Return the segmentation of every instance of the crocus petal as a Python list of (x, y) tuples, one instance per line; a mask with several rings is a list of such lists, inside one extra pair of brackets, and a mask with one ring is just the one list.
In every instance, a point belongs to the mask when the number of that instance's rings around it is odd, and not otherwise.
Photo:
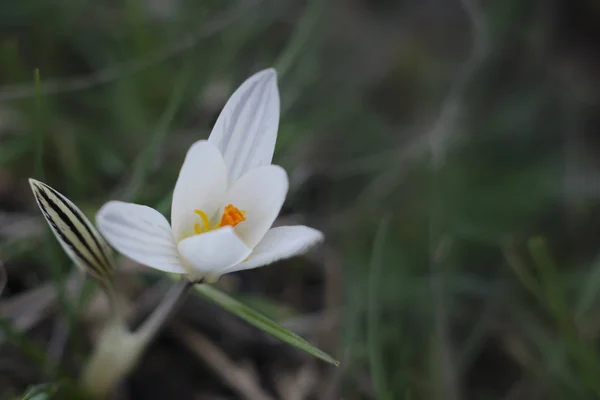
[(97, 227), (111, 245), (121, 253), (130, 258), (140, 263), (159, 270), (176, 273), (185, 273), (186, 271), (179, 259), (174, 239), (169, 224), (163, 215), (150, 207), (117, 201), (112, 201), (105, 204), (99, 211), (96, 216)]
[(246, 80), (233, 94), (227, 102), (217, 120), (208, 140), (220, 150), (225, 160), (228, 170), (230, 182), (234, 182), (246, 172), (256, 167), (271, 164), (277, 135), (280, 113), (280, 102), (277, 84), (277, 75), (275, 70), (271, 68), (257, 73)]
[(227, 187), (227, 170), (221, 154), (213, 145), (203, 139), (194, 143), (188, 151), (178, 177), (173, 194), (171, 214), (171, 221), (174, 237), (178, 241), (194, 233), (193, 228), (195, 222), (199, 222), (194, 215), (195, 208), (201, 210), (210, 217), (217, 211)]
[(275, 165), (269, 165), (254, 169), (246, 174), (233, 184), (225, 196), (224, 205), (231, 204), (244, 212), (246, 220), (235, 227), (236, 232), (244, 241), (248, 247), (253, 248), (262, 238), (271, 226), (279, 213), (286, 196), (288, 188), (288, 178), (284, 169)]
[(270, 229), (254, 249), (248, 260), (227, 269), (226, 273), (255, 268), (269, 264), (279, 260), (289, 258), (304, 253), (312, 246), (323, 240), (323, 234), (318, 230), (305, 226), (284, 226)]
[(239, 263), (249, 256), (251, 251), (235, 233), (231, 227), (224, 227), (201, 234), (189, 237), (178, 243), (178, 250), (186, 265), (190, 274), (195, 280), (205, 275), (211, 276), (220, 275), (222, 271), (231, 266)]

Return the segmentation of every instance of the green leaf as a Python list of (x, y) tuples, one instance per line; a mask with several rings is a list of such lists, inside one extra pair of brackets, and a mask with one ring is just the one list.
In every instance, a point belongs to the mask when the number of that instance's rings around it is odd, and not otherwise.
[(68, 380), (64, 380), (34, 385), (28, 387), (25, 393), (17, 398), (13, 398), (13, 400), (48, 400), (52, 399), (71, 400), (84, 400), (89, 399), (89, 396), (81, 392), (75, 381)]
[(29, 388), (25, 394), (19, 400), (43, 400), (50, 399), (57, 391), (57, 386), (53, 384), (41, 384)]
[(206, 284), (201, 284), (194, 287), (196, 291), (214, 303), (220, 306), (258, 328), (282, 341), (324, 361), (339, 367), (339, 362), (324, 352), (320, 350), (299, 336), (287, 330), (268, 318), (234, 299), (210, 285)]

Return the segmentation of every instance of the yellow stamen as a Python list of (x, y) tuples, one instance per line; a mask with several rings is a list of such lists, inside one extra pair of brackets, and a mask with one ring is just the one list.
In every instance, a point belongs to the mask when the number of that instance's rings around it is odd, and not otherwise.
[(228, 204), (225, 208), (221, 221), (218, 227), (226, 226), (230, 226), (234, 227), (240, 223), (246, 220), (245, 212), (240, 210), (231, 204)]
[(231, 204), (225, 206), (221, 221), (211, 228), (209, 219), (206, 213), (198, 209), (194, 210), (194, 213), (198, 215), (201, 219), (202, 223), (198, 222), (194, 223), (193, 227), (195, 234), (200, 234), (225, 226), (229, 226), (234, 227), (240, 223), (246, 220), (245, 211), (240, 210)]
[(206, 214), (201, 210), (196, 209), (193, 213), (197, 214), (202, 220), (204, 226), (202, 231), (199, 223), (194, 224), (194, 229), (197, 234), (204, 232), (206, 232), (210, 230), (210, 225), (209, 220)]

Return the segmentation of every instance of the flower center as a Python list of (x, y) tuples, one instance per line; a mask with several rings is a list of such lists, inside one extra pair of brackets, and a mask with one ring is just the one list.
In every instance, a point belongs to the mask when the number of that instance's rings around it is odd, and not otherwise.
[(197, 209), (193, 211), (202, 219), (202, 225), (198, 222), (194, 224), (194, 230), (196, 234), (204, 233), (209, 231), (215, 229), (225, 226), (229, 226), (234, 227), (240, 223), (246, 220), (245, 216), (245, 212), (240, 210), (236, 207), (231, 204), (229, 204), (225, 207), (220, 223), (211, 228), (209, 219), (205, 212)]

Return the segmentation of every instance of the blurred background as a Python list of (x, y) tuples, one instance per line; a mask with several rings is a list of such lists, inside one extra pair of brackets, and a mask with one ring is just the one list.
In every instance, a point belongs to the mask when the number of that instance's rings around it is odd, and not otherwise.
[[(172, 188), (187, 147), (197, 139), (206, 138), (228, 96), (253, 72), (272, 66), (278, 70), (282, 112), (275, 158), (290, 174), (290, 192), (277, 224), (303, 223), (325, 231), (326, 242), (306, 255), (259, 269), (225, 276), (216, 286), (316, 344), (342, 362), (337, 369), (280, 342), (193, 294), (187, 298), (114, 397), (120, 399), (583, 399), (600, 398), (600, 358), (597, 347), (600, 330), (600, 169), (597, 125), (600, 121), (600, 3), (593, 0), (422, 0), (201, 0), (43, 1), (0, 2), (0, 240), (1, 282), (0, 398), (17, 399), (34, 384), (54, 385), (78, 374), (108, 313), (106, 302), (93, 282), (74, 279), (71, 264), (49, 231), (32, 197), (27, 178), (41, 179), (75, 201), (91, 219), (105, 200), (118, 199), (152, 205), (168, 215)], [(142, 320), (172, 284), (161, 275), (120, 257), (117, 278), (119, 290), (126, 295), (132, 321)]]

